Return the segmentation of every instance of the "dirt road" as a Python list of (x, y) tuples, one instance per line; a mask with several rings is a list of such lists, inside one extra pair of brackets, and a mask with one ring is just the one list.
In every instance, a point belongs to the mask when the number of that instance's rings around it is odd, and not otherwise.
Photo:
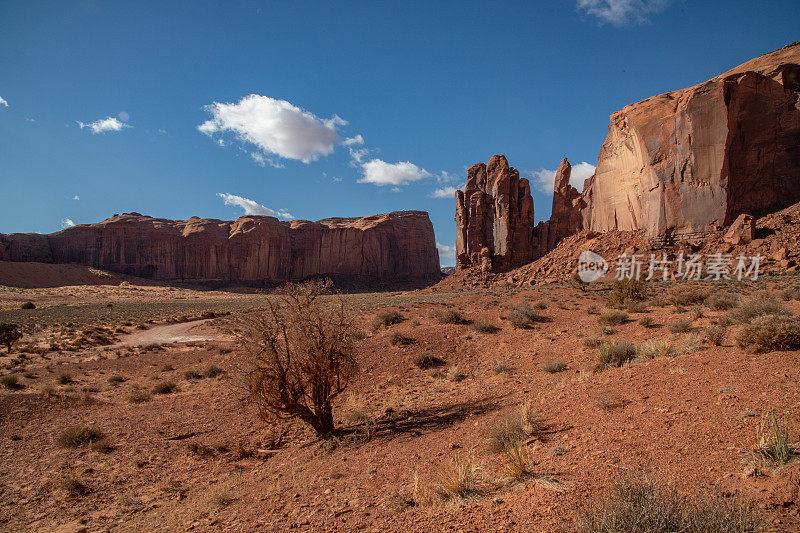
[(116, 346), (137, 346), (151, 344), (160, 344), (178, 342), (195, 342), (202, 341), (217, 340), (219, 337), (210, 332), (205, 332), (192, 334), (191, 330), (196, 327), (201, 325), (210, 319), (203, 319), (176, 324), (171, 324), (155, 326), (147, 330), (135, 331), (120, 341)]

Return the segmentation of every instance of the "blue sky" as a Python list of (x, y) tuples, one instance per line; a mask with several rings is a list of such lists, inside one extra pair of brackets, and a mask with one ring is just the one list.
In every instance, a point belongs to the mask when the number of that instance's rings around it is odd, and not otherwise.
[[(463, 185), (466, 167), (502, 152), (524, 177), (547, 181), (564, 155), (589, 175), (607, 131), (608, 116), (625, 105), (670, 90), (696, 84), (749, 59), (800, 39), (798, 2), (595, 0), (532, 2), (407, 1), (327, 2), (281, 1), (193, 2), (3, 1), (0, 12), (0, 232), (54, 232), (69, 224), (96, 222), (117, 213), (135, 211), (158, 217), (184, 219), (193, 216), (231, 220), (247, 212), (314, 220), (334, 216), (358, 216), (414, 208), (430, 212), (445, 265), (452, 265), (454, 200), (448, 188)], [(534, 186), (536, 219), (549, 217), (550, 194)]]

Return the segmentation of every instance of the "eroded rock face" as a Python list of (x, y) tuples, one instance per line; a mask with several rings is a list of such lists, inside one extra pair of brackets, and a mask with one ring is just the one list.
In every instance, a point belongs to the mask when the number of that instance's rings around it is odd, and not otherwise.
[(583, 227), (596, 231), (645, 229), (649, 235), (703, 231), (729, 225), (743, 212), (757, 217), (800, 201), (800, 42), (782, 49), (755, 59), (697, 86), (660, 95), (626, 107), (612, 115), (608, 134), (599, 155), (597, 168), (584, 190)]
[(563, 158), (556, 172), (552, 207), (550, 219), (537, 227), (539, 243), (539, 256), (552, 250), (561, 240), (582, 230), (583, 221), (581, 212), (587, 206), (578, 190), (570, 184), (571, 166), (567, 158)]
[(509, 166), (505, 156), (495, 154), (487, 164), (479, 163), (468, 168), (465, 190), (456, 192), (456, 222), (457, 226), (456, 249), (456, 261), (458, 269), (481, 264), (481, 251), (485, 248), (488, 252), (494, 269), (502, 270), (530, 262), (536, 256), (537, 248), (534, 236), (533, 204), (528, 179), (520, 178), (517, 170)]
[(248, 281), (274, 281), (297, 280), (319, 275), (363, 276), (384, 280), (415, 278), (439, 278), (440, 272), (433, 228), (427, 213), (419, 211), (405, 211), (360, 218), (333, 218), (316, 222), (302, 221), (284, 222), (272, 217), (248, 215), (231, 222), (193, 217), (185, 221), (157, 219), (133, 213), (115, 216), (100, 223), (81, 225), (48, 235), (28, 234), (0, 235), (0, 260), (76, 263), (139, 276), (160, 279)]

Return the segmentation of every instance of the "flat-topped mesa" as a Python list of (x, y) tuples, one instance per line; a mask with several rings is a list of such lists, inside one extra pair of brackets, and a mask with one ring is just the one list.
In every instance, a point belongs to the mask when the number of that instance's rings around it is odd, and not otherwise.
[(456, 263), (458, 269), (481, 264), (481, 250), (487, 249), (494, 269), (503, 270), (532, 261), (535, 257), (536, 244), (533, 235), (534, 209), (528, 179), (520, 178), (517, 170), (509, 166), (505, 156), (495, 154), (487, 164), (479, 163), (471, 166), (467, 172), (467, 182), (464, 191), (456, 191), (456, 221), (457, 225), (456, 248)]
[(596, 231), (645, 229), (650, 237), (671, 233), (702, 232), (729, 225), (742, 213), (760, 216), (800, 201), (800, 42), (781, 49), (754, 59), (696, 86), (664, 94), (627, 106), (611, 116), (608, 134), (600, 152), (594, 176), (587, 181), (583, 196), (587, 206), (583, 211), (583, 227)]
[(313, 222), (301, 220), (285, 222), (269, 216), (245, 215), (233, 221), (193, 218), (183, 221), (153, 218), (135, 213), (117, 215), (99, 223), (75, 226), (49, 235), (27, 234), (0, 235), (0, 260), (76, 263), (137, 276), (166, 280), (285, 281), (325, 275), (344, 276), (360, 276), (382, 280), (437, 278), (441, 276), (432, 223), (425, 211), (403, 211), (359, 218), (332, 218)]

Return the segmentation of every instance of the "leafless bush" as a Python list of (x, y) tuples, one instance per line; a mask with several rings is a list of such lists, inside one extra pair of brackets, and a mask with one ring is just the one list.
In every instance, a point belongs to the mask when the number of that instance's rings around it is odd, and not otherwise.
[(758, 353), (780, 350), (792, 350), (800, 348), (800, 321), (797, 317), (772, 314), (755, 317), (737, 332), (735, 340), (739, 347)]
[(693, 283), (680, 283), (669, 289), (667, 297), (669, 302), (677, 306), (684, 306), (703, 303), (709, 297), (710, 291), (706, 288)]
[(332, 402), (343, 391), (357, 371), (356, 362), (352, 355), (352, 346), (358, 333), (341, 297), (324, 298), (329, 286), (319, 280), (301, 284), (290, 284), (279, 292), (277, 301), (270, 299), (265, 310), (244, 315), (239, 340), (249, 355), (249, 366), (247, 374), (248, 401), (257, 407), (261, 418), (270, 421), (288, 418), (298, 418), (313, 428), (319, 436), (330, 438), (335, 431)]

